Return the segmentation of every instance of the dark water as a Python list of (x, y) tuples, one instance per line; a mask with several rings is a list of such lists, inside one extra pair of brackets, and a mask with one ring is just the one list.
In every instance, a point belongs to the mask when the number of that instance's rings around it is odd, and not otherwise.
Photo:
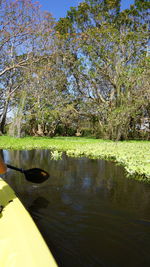
[(123, 168), (115, 165), (114, 163), (101, 160), (93, 160), (85, 158), (75, 159), (67, 157), (63, 154), (63, 160), (55, 161), (50, 159), (50, 151), (46, 150), (35, 150), (31, 151), (4, 151), (4, 156), (6, 162), (16, 166), (28, 169), (34, 167), (42, 168), (49, 172), (51, 176), (49, 180), (40, 185), (28, 183), (21, 174), (11, 171), (7, 174), (6, 180), (15, 190), (20, 198), (31, 214), (60, 266), (68, 267), (111, 266), (133, 266), (150, 266), (150, 185), (143, 184), (126, 178)]

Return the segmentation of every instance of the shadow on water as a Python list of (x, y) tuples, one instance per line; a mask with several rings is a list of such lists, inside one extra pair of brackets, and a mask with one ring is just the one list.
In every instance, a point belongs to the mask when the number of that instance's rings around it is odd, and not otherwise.
[(123, 168), (115, 165), (114, 163), (101, 160), (95, 160), (84, 158), (69, 158), (63, 153), (63, 160), (55, 161), (50, 159), (50, 150), (34, 150), (30, 151), (4, 151), (5, 161), (13, 165), (27, 169), (36, 167), (44, 169), (50, 173), (50, 179), (41, 185), (28, 183), (21, 174), (9, 171), (7, 175), (7, 181), (14, 189), (22, 201), (29, 211), (39, 228), (56, 259), (59, 265), (64, 267), (91, 266), (150, 266), (150, 185), (143, 184), (136, 181), (127, 179)]

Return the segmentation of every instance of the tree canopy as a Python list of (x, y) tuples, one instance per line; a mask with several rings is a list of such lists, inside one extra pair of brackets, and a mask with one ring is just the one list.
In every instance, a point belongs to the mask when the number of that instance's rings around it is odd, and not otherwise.
[[(1, 81), (0, 88), (0, 130), (3, 135), (6, 131), (15, 136), (28, 135), (52, 136), (57, 135), (94, 135), (100, 138), (107, 138), (115, 140), (133, 139), (139, 138), (150, 139), (150, 110), (149, 47), (149, 26), (148, 13), (150, 6), (147, 0), (138, 0), (128, 9), (121, 11), (120, 6), (120, 0), (86, 0), (75, 7), (69, 9), (65, 18), (60, 18), (57, 23), (50, 13), (41, 11), (39, 6), (30, 0), (22, 0), (10, 1), (2, 0), (1, 4), (0, 39), (1, 59), (0, 76)], [(11, 113), (12, 120), (8, 121)]]

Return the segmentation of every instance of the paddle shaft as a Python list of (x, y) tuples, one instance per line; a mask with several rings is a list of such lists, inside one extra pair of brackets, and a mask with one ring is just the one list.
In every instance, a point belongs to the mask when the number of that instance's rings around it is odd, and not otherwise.
[(8, 164), (6, 166), (11, 169), (22, 172), (23, 173), (24, 173), (23, 169), (12, 166)]

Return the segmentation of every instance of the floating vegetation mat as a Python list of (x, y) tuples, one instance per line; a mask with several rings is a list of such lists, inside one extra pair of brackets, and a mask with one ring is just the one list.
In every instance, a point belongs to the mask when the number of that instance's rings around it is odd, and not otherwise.
[(0, 148), (3, 149), (26, 150), (33, 149), (49, 149), (53, 150), (51, 155), (53, 159), (61, 159), (61, 151), (65, 151), (68, 156), (76, 157), (80, 157), (84, 156), (97, 159), (99, 158), (101, 159), (112, 160), (124, 166), (128, 174), (134, 176), (134, 178), (143, 181), (150, 182), (150, 141), (131, 141), (115, 142), (107, 140), (101, 140), (92, 138), (72, 137), (57, 137), (55, 138), (37, 137), (14, 138), (6, 136), (0, 136)]

